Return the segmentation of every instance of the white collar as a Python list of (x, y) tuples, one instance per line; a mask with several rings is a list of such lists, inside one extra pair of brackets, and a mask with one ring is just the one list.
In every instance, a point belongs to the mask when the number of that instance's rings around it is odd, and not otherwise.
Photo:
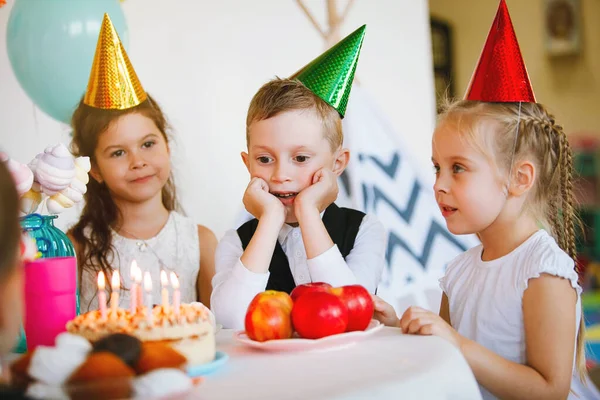
[[(286, 223), (284, 223), (278, 235), (278, 241), (282, 246), (285, 242), (288, 236), (292, 231), (296, 230), (300, 231), (300, 226), (298, 226), (294, 227)], [(324, 211), (320, 213), (320, 216), (322, 220), (325, 211)]]

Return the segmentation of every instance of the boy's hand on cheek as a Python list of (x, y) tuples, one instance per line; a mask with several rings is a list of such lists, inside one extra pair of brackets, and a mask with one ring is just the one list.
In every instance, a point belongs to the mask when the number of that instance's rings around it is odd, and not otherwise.
[(260, 219), (268, 214), (276, 216), (281, 218), (281, 223), (285, 222), (286, 212), (285, 208), (279, 199), (270, 193), (268, 185), (263, 179), (254, 177), (256, 178), (252, 178), (243, 196), (243, 203), (247, 211), (258, 219)]
[(299, 193), (294, 203), (295, 210), (304, 210), (315, 209), (320, 213), (336, 200), (339, 190), (337, 182), (337, 175), (331, 171), (326, 169), (320, 169), (313, 176), (312, 184)]

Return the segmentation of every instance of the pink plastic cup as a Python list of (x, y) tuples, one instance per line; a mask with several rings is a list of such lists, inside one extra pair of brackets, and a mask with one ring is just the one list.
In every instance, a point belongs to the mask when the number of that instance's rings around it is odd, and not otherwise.
[(77, 263), (75, 257), (56, 257), (38, 259), (32, 262), (25, 263), (25, 331), (28, 350), (32, 350), (39, 345), (53, 346), (57, 335), (65, 331), (66, 323), (76, 316)]

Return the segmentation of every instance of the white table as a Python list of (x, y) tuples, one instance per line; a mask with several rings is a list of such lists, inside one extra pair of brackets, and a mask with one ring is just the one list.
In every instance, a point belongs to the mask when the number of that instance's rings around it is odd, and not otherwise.
[(221, 368), (205, 378), (204, 382), (196, 389), (193, 397), (200, 399), (261, 399), (420, 399), (482, 399), (473, 375), (465, 360), (458, 350), (442, 339), (435, 337), (404, 335), (394, 328), (384, 328), (367, 339), (346, 348), (308, 352), (283, 352), (275, 353), (258, 350), (246, 346), (233, 339), (233, 330), (222, 330), (217, 335), (217, 350), (226, 352), (230, 358)]

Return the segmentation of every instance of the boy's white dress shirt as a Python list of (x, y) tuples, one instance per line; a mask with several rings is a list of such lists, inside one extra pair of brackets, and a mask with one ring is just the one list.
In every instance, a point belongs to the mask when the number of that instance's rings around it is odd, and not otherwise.
[[(336, 244), (315, 258), (307, 260), (300, 227), (294, 227), (284, 224), (278, 236), (278, 241), (286, 255), (296, 285), (312, 282), (326, 282), (335, 287), (354, 284), (360, 284), (366, 287), (369, 292), (374, 293), (381, 278), (385, 262), (386, 232), (381, 222), (374, 215), (366, 214), (363, 219), (356, 237), (353, 248), (344, 260)], [(215, 257), (215, 265), (216, 273), (212, 281), (213, 289), (211, 300), (211, 308), (220, 324), (227, 328), (244, 329), (244, 320), (248, 305), (255, 296), (266, 289), (270, 273), (256, 273), (249, 270), (242, 264), (240, 258), (244, 251), (237, 230), (229, 230), (218, 244)]]

